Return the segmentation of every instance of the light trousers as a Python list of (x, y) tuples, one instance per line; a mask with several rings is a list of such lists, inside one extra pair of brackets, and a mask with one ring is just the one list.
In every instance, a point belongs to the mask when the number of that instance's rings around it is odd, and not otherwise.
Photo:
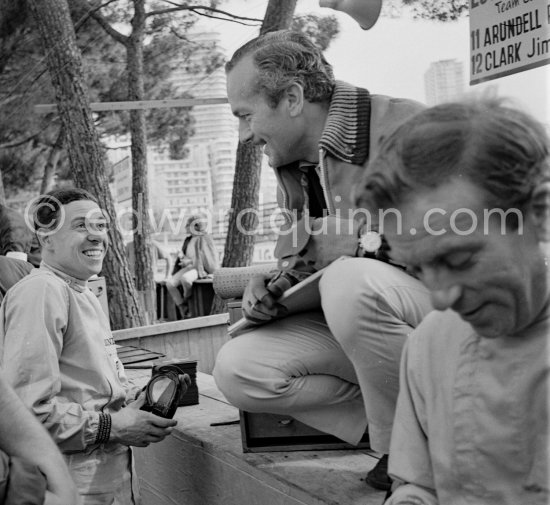
[(90, 454), (79, 453), (64, 455), (73, 479), (83, 500), (83, 505), (141, 505), (138, 479), (134, 469), (133, 456), (130, 449), (122, 453), (115, 454), (106, 452), (100, 447)]
[[(192, 288), (194, 281), (198, 279), (198, 271), (194, 268), (183, 268), (167, 279), (166, 280), (166, 287), (176, 305), (181, 305), (185, 300), (191, 296), (192, 292)], [(183, 297), (178, 288), (181, 284), (183, 291)]]
[(406, 337), (432, 308), (427, 289), (418, 281), (401, 270), (380, 261), (360, 258), (350, 258), (333, 263), (322, 277), (320, 285), (322, 310), (297, 314), (261, 326), (231, 340), (219, 352), (213, 374), (219, 388), (232, 404), (251, 412), (265, 412), (291, 415), (298, 420), (350, 443), (357, 444), (368, 426), (371, 447), (381, 453), (388, 453), (399, 383), (399, 365), (401, 353)]

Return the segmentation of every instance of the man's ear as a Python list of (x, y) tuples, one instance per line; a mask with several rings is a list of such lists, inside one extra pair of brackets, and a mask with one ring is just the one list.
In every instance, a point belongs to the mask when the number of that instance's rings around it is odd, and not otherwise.
[(51, 236), (47, 229), (43, 228), (41, 228), (37, 230), (36, 234), (39, 242), (42, 249), (47, 249), (50, 245), (50, 238)]
[(550, 181), (544, 181), (534, 189), (529, 207), (529, 213), (536, 227), (538, 237), (541, 242), (550, 242)]
[(289, 110), (291, 117), (295, 117), (301, 114), (304, 106), (304, 91), (302, 85), (298, 83), (294, 83), (288, 87), (285, 93), (285, 97), (288, 102)]

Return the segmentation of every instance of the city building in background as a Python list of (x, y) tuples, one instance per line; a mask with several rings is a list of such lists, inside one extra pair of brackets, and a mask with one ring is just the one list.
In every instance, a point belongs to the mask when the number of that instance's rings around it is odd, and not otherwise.
[[(153, 236), (174, 252), (181, 246), (186, 217), (199, 211), (209, 217), (209, 227), (215, 241), (221, 260), (223, 253), (227, 231), (228, 214), (231, 204), (238, 138), (238, 121), (233, 115), (228, 103), (223, 104), (196, 105), (191, 110), (194, 132), (186, 144), (187, 154), (183, 160), (170, 160), (168, 149), (149, 148), (147, 153), (149, 197)], [(218, 48), (219, 36), (214, 32), (194, 33), (192, 41), (199, 46), (190, 59), (177, 66), (171, 77), (172, 83), (180, 92), (186, 92), (194, 98), (226, 98), (226, 77), (223, 65), (208, 72), (196, 72), (194, 68), (201, 67), (212, 48)], [(131, 164), (129, 154), (129, 139), (122, 137), (111, 141), (109, 155), (114, 167), (114, 180), (112, 187), (118, 214), (123, 216), (120, 222), (125, 240), (131, 240), (132, 233), (131, 216)], [(271, 214), (276, 205), (276, 177), (264, 158), (262, 165), (260, 191), (260, 215)], [(271, 261), (275, 241), (267, 227), (265, 233), (257, 238), (258, 246), (254, 261)], [(263, 234), (263, 225), (258, 231)]]
[[(194, 135), (189, 139), (188, 147), (191, 158), (193, 149), (206, 148), (208, 153), (210, 172), (212, 183), (212, 202), (216, 210), (220, 209), (229, 210), (231, 201), (238, 137), (238, 125), (237, 120), (232, 114), (228, 103), (211, 105), (195, 105), (192, 110), (194, 120)], [(218, 48), (219, 38), (216, 32), (195, 33), (191, 40), (199, 46), (188, 62), (180, 66), (173, 72), (171, 80), (177, 90), (189, 93), (193, 98), (215, 98), (226, 97), (226, 80), (223, 66), (219, 67), (208, 73), (195, 73), (190, 71), (194, 65), (198, 65), (208, 58), (208, 53), (214, 48)]]
[(460, 98), (465, 93), (465, 79), (463, 63), (453, 59), (432, 62), (424, 75), (426, 102), (428, 106), (431, 106), (450, 101)]
[(189, 155), (181, 160), (170, 159), (156, 153), (150, 152), (148, 156), (149, 194), (150, 203), (155, 212), (160, 212), (175, 218), (181, 215), (187, 216), (200, 212), (209, 212), (213, 206), (213, 197), (210, 159), (207, 145), (198, 143), (189, 146)]

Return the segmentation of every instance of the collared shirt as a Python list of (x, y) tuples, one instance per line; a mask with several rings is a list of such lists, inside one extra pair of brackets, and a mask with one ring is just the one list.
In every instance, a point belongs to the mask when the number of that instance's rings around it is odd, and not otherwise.
[[(405, 347), (402, 360), (400, 392), (391, 443), (389, 473), (408, 484), (397, 490), (387, 504), (396, 505), (402, 502), (423, 504), (544, 505), (549, 503), (549, 460), (550, 456), (548, 419), (550, 314), (548, 309), (538, 321), (519, 334), (490, 339), (481, 337), (454, 312), (431, 312), (411, 336)], [(406, 494), (416, 497), (417, 501), (404, 502)], [(430, 488), (437, 496), (425, 493)]]

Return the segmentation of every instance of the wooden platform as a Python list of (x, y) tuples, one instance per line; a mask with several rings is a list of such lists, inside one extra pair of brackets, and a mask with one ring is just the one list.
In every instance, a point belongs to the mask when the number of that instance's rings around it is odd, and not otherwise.
[[(175, 417), (178, 421), (178, 426), (172, 435), (161, 443), (135, 450), (137, 471), (140, 476), (144, 505), (382, 505), (385, 493), (373, 489), (364, 482), (365, 473), (376, 465), (378, 455), (370, 451), (318, 451), (243, 453), (238, 422), (238, 410), (227, 402), (216, 387), (211, 375), (198, 373), (200, 405), (179, 408)], [(140, 370), (128, 370), (128, 377), (138, 384), (145, 383), (151, 372)]]

